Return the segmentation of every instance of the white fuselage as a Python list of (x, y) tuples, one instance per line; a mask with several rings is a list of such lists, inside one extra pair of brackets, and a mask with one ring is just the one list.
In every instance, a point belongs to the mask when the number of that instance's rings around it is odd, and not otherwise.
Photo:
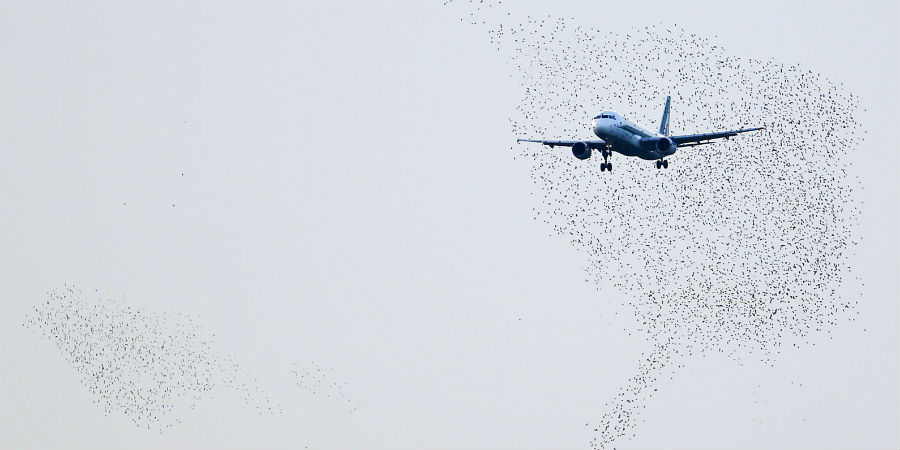
[[(659, 139), (667, 139), (664, 135), (647, 129), (626, 119), (616, 112), (610, 111), (605, 111), (594, 118), (593, 133), (611, 145), (611, 150), (627, 156), (635, 156), (647, 160), (657, 160), (675, 153), (675, 145), (659, 145)], [(669, 139), (668, 144), (672, 144)]]

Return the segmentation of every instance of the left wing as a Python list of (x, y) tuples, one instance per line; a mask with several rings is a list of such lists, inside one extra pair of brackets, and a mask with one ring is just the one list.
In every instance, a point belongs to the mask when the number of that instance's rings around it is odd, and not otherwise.
[(713, 143), (711, 142), (701, 142), (704, 141), (710, 141), (714, 139), (729, 138), (741, 133), (750, 132), (764, 129), (766, 127), (758, 127), (754, 128), (750, 128), (719, 132), (698, 134), (674, 136), (668, 136), (679, 147), (686, 147)]
[(521, 139), (517, 139), (517, 142), (531, 142), (540, 143), (544, 145), (547, 145), (552, 148), (555, 146), (568, 147), (572, 147), (574, 144), (582, 142), (592, 149), (601, 149), (606, 147), (606, 142), (602, 140), (586, 140), (582, 141), (572, 140), (539, 140)]

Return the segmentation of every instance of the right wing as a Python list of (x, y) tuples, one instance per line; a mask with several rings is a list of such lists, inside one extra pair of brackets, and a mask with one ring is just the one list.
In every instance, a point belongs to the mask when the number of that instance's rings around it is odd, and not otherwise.
[(700, 145), (712, 143), (711, 140), (716, 139), (725, 138), (727, 139), (741, 133), (756, 131), (764, 129), (766, 127), (758, 127), (754, 128), (747, 128), (743, 129), (719, 132), (698, 134), (674, 136), (668, 136), (679, 147), (684, 147)]
[(572, 140), (539, 140), (517, 139), (517, 143), (522, 142), (529, 142), (540, 143), (548, 146), (552, 148), (555, 146), (568, 147), (572, 147), (575, 143), (583, 142), (588, 145), (589, 148), (596, 149), (601, 149), (606, 147), (606, 142), (602, 140), (586, 140), (582, 141)]

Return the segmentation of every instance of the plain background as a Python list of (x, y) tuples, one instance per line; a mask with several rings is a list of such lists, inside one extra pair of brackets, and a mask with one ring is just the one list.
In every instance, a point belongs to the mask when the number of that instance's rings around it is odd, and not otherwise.
[[(0, 349), (0, 446), (7, 448), (295, 447), (358, 448), (585, 448), (592, 435), (586, 427), (634, 367), (647, 343), (626, 333), (629, 321), (585, 282), (580, 254), (532, 218), (528, 167), (512, 158), (507, 118), (520, 95), (502, 56), (489, 47), (486, 37), (435, 2), (147, 3), (3, 1), (0, 5)], [(860, 118), (869, 132), (852, 168), (862, 179), (860, 239), (854, 268), (864, 279), (856, 321), (843, 323), (817, 345), (785, 351), (774, 367), (713, 357), (692, 359), (649, 401), (635, 439), (618, 443), (618, 448), (894, 448), (898, 446), (898, 235), (898, 6), (896, 2), (570, 2), (508, 4), (516, 14), (561, 16), (622, 32), (664, 20), (717, 39), (735, 56), (795, 63), (845, 84), (867, 108)], [(274, 418), (243, 409), (238, 394), (224, 392), (181, 415), (184, 424), (165, 434), (139, 429), (120, 414), (105, 416), (52, 345), (21, 326), (24, 315), (51, 289), (70, 282), (146, 309), (195, 314), (286, 409)], [(358, 414), (296, 388), (290, 372), (292, 362), (312, 360), (333, 368), (361, 405)]]

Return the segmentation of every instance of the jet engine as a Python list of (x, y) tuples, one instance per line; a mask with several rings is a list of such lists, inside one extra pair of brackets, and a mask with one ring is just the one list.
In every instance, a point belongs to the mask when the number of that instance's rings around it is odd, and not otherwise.
[(676, 149), (676, 144), (670, 138), (666, 137), (661, 137), (656, 142), (656, 149), (660, 154), (662, 156), (667, 156), (675, 153)]
[(587, 143), (583, 142), (578, 142), (572, 145), (572, 152), (575, 157), (581, 160), (589, 159), (591, 155), (591, 150)]

